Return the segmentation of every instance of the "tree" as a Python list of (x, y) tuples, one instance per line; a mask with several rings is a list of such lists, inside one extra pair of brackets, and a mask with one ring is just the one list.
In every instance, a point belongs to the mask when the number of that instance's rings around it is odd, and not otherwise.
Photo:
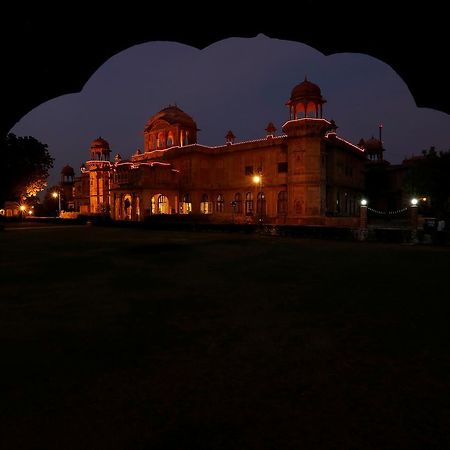
[(6, 200), (21, 200), (24, 198), (36, 196), (41, 191), (45, 188), (49, 169), (53, 167), (54, 158), (49, 153), (47, 144), (43, 144), (32, 136), (19, 137), (11, 133), (0, 140), (0, 205)]
[(435, 214), (446, 214), (450, 213), (449, 207), (450, 191), (450, 150), (445, 152), (441, 151), (437, 152), (434, 146), (427, 150), (423, 150), (421, 156), (404, 161), (408, 168), (404, 181), (404, 189), (412, 196), (419, 196), (428, 198), (431, 207)]

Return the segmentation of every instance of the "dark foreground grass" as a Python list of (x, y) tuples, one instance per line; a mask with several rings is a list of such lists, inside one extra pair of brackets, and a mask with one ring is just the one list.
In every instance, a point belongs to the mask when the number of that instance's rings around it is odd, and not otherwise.
[(0, 234), (1, 265), (0, 304), (0, 449), (6, 449), (269, 449), (450, 449), (449, 250), (440, 248), (299, 240), (239, 235), (175, 233), (80, 227), (71, 229), (9, 230)]

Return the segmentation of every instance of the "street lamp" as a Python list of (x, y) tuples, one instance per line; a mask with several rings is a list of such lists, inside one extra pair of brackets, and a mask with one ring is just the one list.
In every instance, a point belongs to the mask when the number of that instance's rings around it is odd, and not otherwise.
[[(262, 182), (262, 178), (261, 169), (259, 173), (259, 174), (254, 175), (253, 178), (253, 183), (258, 186), (259, 186), (259, 191), (256, 197), (256, 202), (257, 214), (258, 222), (261, 223), (262, 222), (263, 208), (263, 203)], [(259, 210), (258, 208), (259, 205)]]
[(53, 192), (52, 195), (54, 199), (58, 198), (58, 217), (60, 216), (61, 210), (61, 198), (59, 190), (58, 192)]
[(21, 221), (23, 221), (24, 217), (24, 211), (26, 210), (26, 206), (24, 205), (20, 205), (19, 210), (20, 208), (21, 214)]

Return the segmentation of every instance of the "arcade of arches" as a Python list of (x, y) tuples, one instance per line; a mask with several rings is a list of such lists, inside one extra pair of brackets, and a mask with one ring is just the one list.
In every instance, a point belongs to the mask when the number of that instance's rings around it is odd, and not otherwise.
[(359, 203), (364, 187), (364, 169), (367, 158), (363, 147), (351, 143), (337, 135), (335, 122), (323, 118), (323, 106), (326, 102), (318, 86), (306, 79), (293, 89), (287, 105), (289, 109), (289, 120), (282, 125), (282, 133), (277, 136), (275, 124), (269, 122), (266, 128), (266, 135), (257, 140), (237, 142), (232, 130), (228, 131), (223, 145), (211, 147), (197, 143), (197, 123), (177, 106), (168, 106), (153, 116), (144, 127), (143, 152), (139, 148), (127, 160), (117, 153), (111, 162), (109, 143), (101, 137), (91, 143), (91, 157), (81, 168), (81, 174), (73, 179), (73, 202), (75, 210), (81, 213), (105, 213), (117, 220), (143, 220), (150, 215), (169, 214), (207, 214), (213, 220), (242, 222), (263, 221), (269, 223), (317, 223), (325, 224), (357, 220)]

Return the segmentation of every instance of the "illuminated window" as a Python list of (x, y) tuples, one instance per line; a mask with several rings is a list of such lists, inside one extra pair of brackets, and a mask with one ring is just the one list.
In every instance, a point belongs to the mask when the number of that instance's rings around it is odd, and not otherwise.
[(222, 194), (220, 194), (217, 196), (216, 203), (216, 212), (218, 213), (222, 213), (224, 209), (224, 198)]
[(169, 206), (168, 199), (167, 197), (163, 195), (159, 195), (158, 200), (158, 214), (169, 214)]
[(208, 200), (208, 196), (207, 194), (203, 194), (201, 203), (200, 204), (200, 210), (202, 214), (211, 214), (212, 212), (212, 206), (211, 204)]
[(248, 215), (253, 215), (253, 195), (251, 192), (247, 192), (246, 194), (245, 207), (245, 214)]
[(188, 214), (192, 213), (192, 205), (189, 193), (185, 193), (182, 198), (182, 202), (180, 204), (180, 214)]
[(278, 195), (277, 204), (277, 210), (278, 214), (283, 215), (287, 214), (287, 191), (280, 191)]

